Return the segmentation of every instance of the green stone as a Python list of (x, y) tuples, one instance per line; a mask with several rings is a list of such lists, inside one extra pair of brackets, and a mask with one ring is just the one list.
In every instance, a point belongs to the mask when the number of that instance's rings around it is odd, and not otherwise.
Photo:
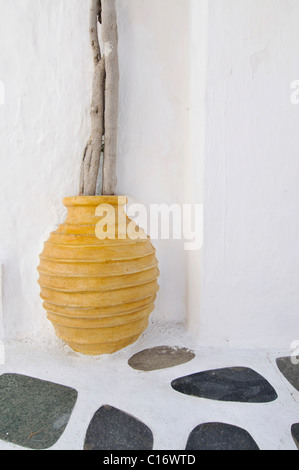
[(67, 425), (77, 399), (77, 391), (68, 387), (34, 378), (16, 374), (5, 374), (0, 377), (0, 439), (7, 442), (13, 443), (26, 448), (38, 450), (50, 448), (56, 443), (63, 433)]

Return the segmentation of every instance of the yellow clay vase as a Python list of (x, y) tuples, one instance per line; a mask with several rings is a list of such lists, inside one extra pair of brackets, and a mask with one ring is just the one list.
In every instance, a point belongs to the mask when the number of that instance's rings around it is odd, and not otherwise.
[[(158, 281), (159, 271), (155, 251), (149, 238), (141, 230), (137, 238), (138, 227), (125, 214), (126, 197), (104, 196), (87, 197), (83, 196), (63, 199), (68, 212), (66, 220), (55, 232), (51, 233), (49, 240), (45, 243), (38, 268), (41, 295), (48, 318), (52, 323), (58, 336), (75, 351), (88, 355), (111, 354), (135, 342), (147, 328), (150, 315), (154, 309), (154, 304), (158, 290)], [(103, 216), (108, 223), (105, 228), (107, 239), (101, 236), (99, 221), (104, 221)]]

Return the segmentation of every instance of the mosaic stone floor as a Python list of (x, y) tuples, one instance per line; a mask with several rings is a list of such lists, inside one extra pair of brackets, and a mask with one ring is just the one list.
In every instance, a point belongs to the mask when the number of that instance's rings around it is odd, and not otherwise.
[(0, 449), (105, 450), (297, 450), (299, 446), (299, 365), (292, 364), (291, 359), (285, 351), (252, 351), (206, 348), (197, 344), (180, 325), (151, 325), (142, 337), (133, 345), (111, 356), (88, 357), (75, 353), (57, 339), (19, 342), (6, 345), (4, 364), (0, 365)]

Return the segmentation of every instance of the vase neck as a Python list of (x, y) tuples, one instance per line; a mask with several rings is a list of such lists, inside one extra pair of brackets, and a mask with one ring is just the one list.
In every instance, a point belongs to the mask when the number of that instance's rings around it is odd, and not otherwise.
[(98, 220), (106, 214), (112, 215), (113, 213), (117, 222), (119, 214), (125, 214), (125, 206), (127, 203), (127, 198), (123, 196), (104, 196), (86, 197), (82, 197), (64, 198), (64, 204), (68, 211), (67, 215), (66, 224), (85, 225), (83, 224), (91, 225), (95, 225), (100, 221)]

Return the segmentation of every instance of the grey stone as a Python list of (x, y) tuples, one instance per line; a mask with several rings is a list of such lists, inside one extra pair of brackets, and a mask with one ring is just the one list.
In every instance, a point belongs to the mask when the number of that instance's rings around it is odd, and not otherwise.
[(0, 377), (0, 439), (26, 448), (38, 450), (45, 449), (53, 446), (62, 435), (66, 427), (77, 399), (77, 391), (68, 387), (34, 378), (16, 374), (5, 374)]
[(293, 425), (291, 430), (294, 441), (298, 448), (299, 450), (299, 423)]
[(84, 446), (84, 450), (141, 450), (152, 450), (153, 446), (153, 436), (151, 430), (143, 423), (130, 415), (110, 406), (107, 405), (100, 408), (95, 414), (91, 422), (87, 431)]
[(298, 391), (299, 391), (299, 364), (297, 365), (292, 363), (292, 358), (290, 357), (285, 357), (283, 358), (279, 358), (276, 362), (278, 367), (280, 371), (293, 387)]
[(260, 403), (270, 402), (277, 399), (277, 395), (273, 387), (260, 375), (251, 369), (240, 367), (233, 367), (202, 372), (177, 379), (172, 382), (173, 389), (181, 393), (207, 399), (231, 402)]
[(187, 443), (186, 450), (190, 451), (199, 450), (217, 450), (221, 451), (232, 450), (260, 450), (256, 443), (247, 431), (238, 427), (221, 423), (205, 423), (195, 428), (190, 435)]
[(147, 349), (138, 353), (131, 357), (128, 363), (133, 369), (143, 371), (151, 371), (163, 369), (172, 367), (187, 363), (188, 362), (195, 358), (194, 352), (186, 348), (172, 347), (166, 346), (154, 347), (156, 348)]

